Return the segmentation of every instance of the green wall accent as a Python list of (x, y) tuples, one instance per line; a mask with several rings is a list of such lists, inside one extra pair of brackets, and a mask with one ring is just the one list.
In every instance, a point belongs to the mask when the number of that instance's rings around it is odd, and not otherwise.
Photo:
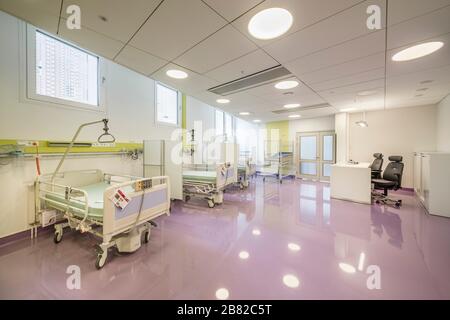
[[(267, 140), (271, 140), (275, 139), (275, 137), (271, 137), (271, 130), (278, 130), (279, 137), (280, 143), (280, 151), (284, 152), (288, 152), (292, 151), (291, 148), (291, 142), (289, 139), (289, 121), (277, 121), (275, 122), (270, 122), (266, 124), (267, 134)], [(272, 152), (273, 151), (271, 149), (270, 152)], [(276, 152), (275, 149), (273, 152)]]
[[(143, 143), (123, 143), (117, 142), (114, 147), (72, 147), (71, 153), (105, 153), (111, 152), (111, 153), (124, 151), (128, 151), (136, 149), (143, 150)], [(39, 153), (63, 153), (66, 149), (66, 147), (49, 147), (48, 145), (49, 141), (39, 141)], [(0, 146), (13, 145), (13, 146), (18, 144), (18, 140), (0, 140)], [(33, 146), (34, 147), (29, 147), (19, 148), (26, 154), (35, 154), (37, 149)]]

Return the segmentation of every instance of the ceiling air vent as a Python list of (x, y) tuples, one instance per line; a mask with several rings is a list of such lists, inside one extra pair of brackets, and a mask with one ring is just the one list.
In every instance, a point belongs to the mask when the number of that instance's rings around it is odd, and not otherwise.
[(273, 113), (278, 114), (291, 113), (297, 111), (314, 110), (326, 108), (330, 108), (331, 107), (329, 104), (325, 103), (323, 104), (318, 104), (307, 106), (302, 106), (295, 108), (286, 109), (286, 108), (279, 110), (272, 111)]
[(208, 89), (208, 91), (223, 96), (243, 91), (282, 79), (288, 77), (293, 76), (287, 69), (280, 65), (279, 66), (273, 67), (245, 77), (240, 78), (212, 88)]

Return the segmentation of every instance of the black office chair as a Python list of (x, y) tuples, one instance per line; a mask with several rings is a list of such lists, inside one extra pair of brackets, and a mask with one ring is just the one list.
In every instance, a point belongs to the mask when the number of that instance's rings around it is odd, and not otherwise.
[(401, 188), (404, 165), (402, 161), (403, 160), (402, 156), (391, 156), (388, 158), (390, 162), (383, 172), (382, 179), (371, 179), (375, 189), (380, 189), (384, 190), (383, 194), (375, 192), (371, 195), (377, 204), (383, 203), (388, 205), (391, 204), (398, 208), (402, 205), (402, 200), (398, 200), (392, 199), (388, 197), (388, 190), (397, 190)]
[(383, 154), (379, 153), (375, 153), (374, 155), (373, 153), (374, 158), (375, 158), (370, 167), (371, 169), (371, 178), (374, 179), (380, 179), (381, 177), (382, 168), (383, 164)]

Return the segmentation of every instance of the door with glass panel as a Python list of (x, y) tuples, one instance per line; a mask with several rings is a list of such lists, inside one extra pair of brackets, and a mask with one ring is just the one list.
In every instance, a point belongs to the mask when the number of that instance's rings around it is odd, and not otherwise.
[(308, 178), (314, 180), (328, 181), (331, 173), (331, 166), (335, 161), (335, 132), (309, 132), (307, 133), (297, 133), (297, 162), (298, 160), (297, 169), (297, 177), (302, 178)]

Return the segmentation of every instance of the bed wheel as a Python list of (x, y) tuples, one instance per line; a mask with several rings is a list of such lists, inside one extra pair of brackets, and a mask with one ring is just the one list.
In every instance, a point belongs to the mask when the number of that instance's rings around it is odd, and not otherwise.
[(210, 208), (214, 208), (215, 204), (213, 200), (208, 200), (208, 207)]
[(95, 264), (96, 269), (101, 269), (106, 264), (107, 252), (108, 251), (103, 251), (102, 249), (98, 249), (100, 250), (97, 256), (97, 258)]
[(62, 240), (63, 235), (62, 232), (58, 231), (55, 231), (53, 240), (55, 244), (56, 243), (57, 244), (61, 242)]
[(150, 230), (146, 230), (148, 231), (145, 231), (143, 241), (145, 244), (149, 242), (151, 233)]
[(188, 202), (190, 200), (190, 196), (188, 195), (186, 195), (185, 198), (185, 202)]

